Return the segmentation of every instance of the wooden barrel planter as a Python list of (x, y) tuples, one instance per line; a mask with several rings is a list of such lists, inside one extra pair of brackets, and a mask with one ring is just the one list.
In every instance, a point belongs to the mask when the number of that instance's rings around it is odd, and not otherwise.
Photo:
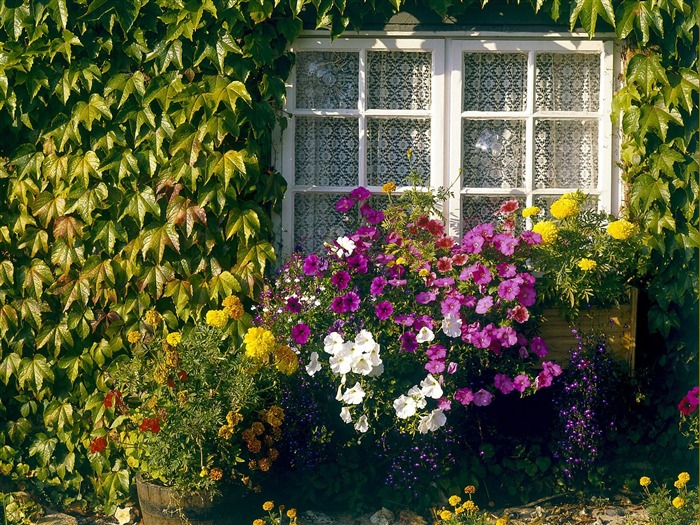
[(632, 288), (629, 293), (629, 299), (617, 307), (609, 308), (599, 308), (593, 307), (582, 312), (577, 320), (572, 323), (567, 322), (556, 309), (545, 309), (543, 313), (545, 320), (542, 325), (540, 334), (547, 345), (549, 352), (547, 359), (551, 359), (566, 365), (570, 359), (569, 350), (577, 346), (576, 335), (571, 331), (575, 329), (581, 333), (594, 331), (605, 333), (607, 340), (607, 348), (617, 359), (628, 366), (629, 373), (633, 375), (635, 364), (636, 329), (638, 293), (637, 289)]
[(144, 525), (179, 525), (183, 524), (198, 525), (219, 525), (229, 522), (223, 518), (224, 510), (219, 500), (213, 500), (207, 492), (180, 495), (175, 489), (146, 481), (137, 475), (136, 480), (137, 493)]

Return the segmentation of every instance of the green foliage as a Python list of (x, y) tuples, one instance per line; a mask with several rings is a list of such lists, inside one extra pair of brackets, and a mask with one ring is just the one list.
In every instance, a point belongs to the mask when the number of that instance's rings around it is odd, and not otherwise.
[(683, 474), (689, 477), (687, 472), (680, 474), (674, 485), (675, 489), (671, 492), (664, 483), (649, 490), (647, 483), (649, 479), (641, 478), (640, 483), (644, 482), (643, 487), (645, 494), (645, 505), (649, 514), (650, 525), (682, 525), (696, 522), (700, 517), (700, 504), (698, 500), (698, 488), (691, 489), (687, 488), (687, 478), (682, 478)]

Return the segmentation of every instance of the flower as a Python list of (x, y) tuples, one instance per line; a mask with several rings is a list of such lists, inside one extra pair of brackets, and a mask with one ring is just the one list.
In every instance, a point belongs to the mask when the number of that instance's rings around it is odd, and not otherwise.
[(452, 516), (452, 512), (446, 509), (444, 509), (439, 513), (439, 517), (443, 520), (449, 520)]
[(166, 341), (169, 345), (173, 346), (177, 346), (180, 342), (182, 337), (180, 333), (178, 332), (171, 332), (173, 333), (169, 333), (166, 337)]
[(214, 481), (218, 481), (222, 479), (223, 475), (223, 473), (222, 469), (218, 468), (212, 468), (209, 473), (209, 477)]
[(684, 499), (678, 496), (677, 496), (672, 500), (672, 504), (675, 508), (679, 509), (685, 505), (685, 503)]
[(239, 320), (243, 317), (244, 313), (243, 306), (241, 300), (236, 296), (232, 295), (227, 297), (222, 301), (222, 305), (224, 310), (229, 317), (234, 320)]
[(265, 521), (262, 519), (258, 518), (253, 521), (253, 525), (265, 525)]
[(388, 182), (382, 185), (382, 192), (389, 194), (393, 193), (397, 188), (396, 184), (392, 182)]
[(244, 337), (245, 354), (259, 361), (264, 361), (273, 352), (277, 345), (274, 335), (270, 331), (263, 328), (255, 327), (251, 327)]
[(140, 342), (142, 339), (142, 335), (140, 332), (136, 331), (132, 331), (128, 332), (127, 337), (128, 342), (133, 344), (136, 343)]
[(577, 265), (580, 269), (584, 271), (588, 271), (596, 269), (598, 263), (594, 260), (586, 258), (582, 258), (577, 264)]
[(549, 245), (553, 243), (557, 238), (558, 234), (558, 230), (557, 226), (553, 223), (549, 221), (543, 221), (534, 225), (532, 229), (533, 232), (538, 234), (541, 236), (543, 245)]
[(550, 205), (550, 212), (553, 217), (557, 219), (564, 219), (576, 215), (579, 211), (579, 205), (574, 198), (562, 197)]
[(145, 313), (145, 323), (150, 326), (156, 328), (162, 321), (162, 316), (154, 308)]
[(297, 512), (295, 508), (291, 508), (286, 511), (286, 516), (291, 519), (297, 517)]
[(453, 495), (449, 497), (448, 502), (450, 505), (455, 506), (459, 505), (461, 503), (461, 499), (460, 497), (456, 495)]
[(271, 511), (274, 509), (274, 505), (273, 501), (267, 501), (263, 503), (262, 508), (265, 511)]
[(215, 328), (221, 328), (225, 326), (228, 321), (229, 317), (225, 310), (211, 310), (206, 313), (206, 324)]
[(651, 484), (651, 480), (650, 478), (646, 476), (642, 476), (639, 481), (639, 483), (642, 487), (646, 487), (650, 485)]
[(93, 439), (90, 444), (90, 452), (94, 454), (103, 452), (106, 449), (107, 443), (106, 437), (100, 436)]
[(473, 485), (469, 485), (464, 488), (464, 493), (467, 494), (474, 494), (476, 491), (475, 487)]
[(690, 476), (688, 472), (683, 472), (678, 475), (678, 481), (679, 481), (685, 485), (686, 484), (691, 480)]
[(608, 224), (606, 230), (609, 235), (615, 239), (620, 240), (627, 240), (634, 234), (636, 229), (635, 225), (628, 221), (624, 219), (619, 219), (621, 220), (614, 221)]

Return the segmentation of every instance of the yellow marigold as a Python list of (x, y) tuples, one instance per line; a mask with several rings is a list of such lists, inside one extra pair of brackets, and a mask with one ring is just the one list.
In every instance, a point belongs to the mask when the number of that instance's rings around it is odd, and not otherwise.
[(683, 472), (678, 475), (678, 480), (685, 484), (689, 482), (690, 480), (690, 476), (688, 472)]
[(162, 385), (166, 382), (167, 378), (167, 370), (164, 364), (161, 363), (156, 366), (153, 373), (153, 378), (155, 382)]
[(464, 488), (464, 493), (467, 494), (474, 494), (476, 490), (474, 486), (473, 485), (469, 485)]
[(256, 421), (251, 426), (252, 431), (255, 436), (258, 436), (263, 434), (265, 429), (263, 423)]
[(168, 351), (166, 354), (166, 365), (169, 367), (174, 368), (178, 367), (180, 360), (180, 355), (175, 351)]
[(295, 508), (290, 508), (292, 509), (287, 510), (286, 514), (289, 519), (294, 518), (297, 516), (297, 512)]
[(428, 269), (424, 268), (421, 268), (418, 273), (420, 277), (427, 277), (429, 274), (430, 276), (430, 271)]
[(185, 390), (178, 392), (177, 395), (178, 402), (180, 406), (184, 406), (187, 402), (188, 398), (188, 392)]
[(383, 185), (382, 186), (382, 191), (385, 193), (390, 194), (395, 191), (396, 191), (397, 187), (395, 183), (391, 182), (388, 182)]
[(169, 333), (166, 337), (166, 341), (169, 345), (173, 346), (177, 346), (180, 342), (182, 338), (181, 334), (178, 332), (171, 332), (173, 333)]
[(478, 510), (478, 508), (472, 500), (466, 500), (462, 506), (462, 507), (465, 511), (469, 512)]
[(450, 505), (455, 506), (459, 505), (461, 503), (461, 499), (460, 497), (456, 495), (453, 495), (449, 497), (448, 502)]
[(263, 510), (268, 511), (270, 511), (274, 509), (274, 505), (273, 501), (265, 501), (262, 506)]
[(680, 489), (684, 487), (686, 483), (682, 482), (680, 479), (674, 482), (674, 487), (678, 489)]
[(244, 315), (244, 311), (242, 303), (237, 296), (232, 295), (225, 298), (222, 303), (224, 310), (228, 316), (232, 319), (236, 320), (240, 320)]
[(223, 473), (222, 469), (218, 468), (212, 468), (209, 473), (209, 477), (214, 481), (218, 481), (222, 479), (223, 475)]
[(680, 508), (684, 506), (685, 502), (681, 497), (677, 496), (672, 501), (673, 506), (676, 508)]
[(538, 223), (533, 226), (532, 231), (539, 234), (542, 238), (542, 245), (547, 245), (553, 243), (557, 238), (558, 234), (558, 230), (556, 225), (550, 221), (543, 221)]
[(260, 327), (253, 327), (249, 329), (244, 338), (244, 343), (246, 347), (246, 355), (255, 359), (262, 361), (266, 360), (269, 355), (273, 352), (277, 345), (275, 339), (274, 334), (268, 330)]
[(226, 324), (230, 316), (223, 310), (211, 310), (206, 313), (205, 320), (207, 325), (217, 328), (223, 328)]
[(154, 308), (145, 313), (145, 323), (152, 327), (157, 327), (162, 321), (162, 317)]
[(232, 427), (234, 427), (243, 420), (243, 416), (237, 411), (229, 411), (226, 416), (227, 423)]
[(258, 466), (262, 472), (268, 472), (273, 464), (269, 458), (261, 458), (258, 462)]
[(625, 240), (632, 236), (635, 230), (635, 225), (625, 219), (621, 219), (616, 221), (611, 222), (606, 228), (607, 233), (614, 238), (618, 240)]
[(281, 426), (285, 416), (284, 410), (280, 407), (276, 406), (272, 406), (266, 411), (261, 411), (261, 417), (271, 426), (275, 429)]
[(218, 432), (218, 436), (226, 440), (232, 439), (233, 435), (233, 427), (232, 427), (228, 425), (221, 426)]
[(253, 521), (253, 525), (265, 525), (265, 523), (263, 519), (258, 518)]
[(207, 477), (209, 474), (209, 470), (206, 468), (202, 468), (200, 472), (200, 477)]
[(440, 512), (439, 517), (443, 520), (448, 520), (452, 517), (452, 513), (450, 510), (444, 509)]
[(293, 350), (287, 345), (277, 345), (275, 353), (276, 368), (282, 373), (286, 375), (290, 375), (296, 371), (299, 365), (297, 356)]
[(650, 478), (646, 476), (642, 476), (639, 481), (639, 483), (642, 487), (646, 487), (650, 485), (651, 484), (651, 480)]
[(132, 331), (128, 332), (127, 337), (128, 342), (134, 344), (140, 342), (142, 339), (142, 335), (140, 332), (136, 331)]
[(550, 206), (550, 212), (552, 216), (558, 219), (564, 219), (576, 215), (579, 211), (579, 206), (577, 202), (572, 199), (568, 198), (561, 198), (556, 201)]
[(535, 206), (531, 206), (523, 209), (521, 213), (523, 217), (527, 218), (530, 217), (540, 214), (541, 210), (539, 207)]
[(584, 271), (588, 271), (593, 270), (597, 267), (597, 262), (594, 260), (586, 258), (581, 258), (577, 264), (580, 269)]
[(398, 265), (405, 265), (407, 261), (406, 260), (404, 257), (399, 257), (395, 260), (395, 264)]
[(496, 520), (495, 525), (507, 525), (507, 519), (502, 517)]

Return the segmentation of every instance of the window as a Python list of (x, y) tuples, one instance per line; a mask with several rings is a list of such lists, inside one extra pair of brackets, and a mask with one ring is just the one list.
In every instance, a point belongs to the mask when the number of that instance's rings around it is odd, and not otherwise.
[(545, 205), (563, 193), (579, 188), (599, 196), (601, 206), (614, 211), (617, 195), (613, 182), (612, 128), (610, 118), (613, 75), (613, 43), (604, 41), (546, 40), (512, 41), (447, 38), (339, 39), (330, 44), (326, 39), (300, 39), (293, 47), (298, 60), (288, 86), (287, 110), (291, 117), (283, 138), (281, 168), (289, 184), (283, 212), (284, 249), (318, 250), (324, 241), (332, 240), (344, 231), (341, 215), (333, 209), (338, 198), (359, 185), (365, 186), (381, 199), (381, 185), (390, 181), (405, 186), (411, 166), (406, 151), (413, 149), (412, 165), (424, 186), (451, 186), (455, 196), (444, 205), (450, 234), (456, 236), (489, 216), (505, 198), (516, 198), (524, 205)]

